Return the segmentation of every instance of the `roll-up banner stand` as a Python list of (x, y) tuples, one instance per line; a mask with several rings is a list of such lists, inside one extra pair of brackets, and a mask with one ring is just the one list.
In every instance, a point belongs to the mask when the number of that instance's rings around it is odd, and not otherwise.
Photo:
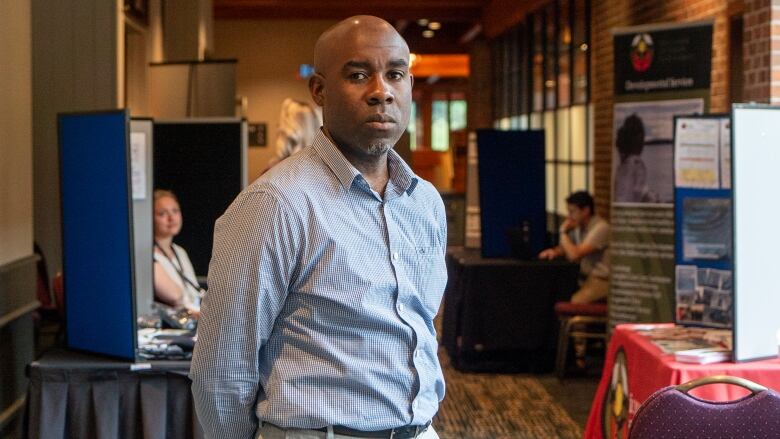
[(609, 299), (609, 317), (611, 325), (630, 322), (668, 322), (673, 320), (675, 255), (673, 134), (675, 115), (703, 114), (709, 106), (712, 39), (712, 22), (704, 22), (641, 26), (614, 30), (614, 77), (615, 89), (611, 219), (612, 231), (610, 251), (612, 269)]

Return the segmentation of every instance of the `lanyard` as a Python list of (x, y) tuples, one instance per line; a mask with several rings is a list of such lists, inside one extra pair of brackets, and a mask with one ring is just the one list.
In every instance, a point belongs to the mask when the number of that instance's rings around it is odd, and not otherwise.
[(177, 264), (174, 264), (174, 262), (171, 258), (155, 240), (153, 245), (158, 248), (163, 255), (169, 260), (179, 276), (182, 281), (183, 285), (190, 285), (196, 290), (199, 297), (203, 297), (203, 292), (200, 286), (196, 284), (188, 278), (186, 276), (183, 272), (183, 266), (179, 257), (172, 245), (171, 249), (176, 259)]

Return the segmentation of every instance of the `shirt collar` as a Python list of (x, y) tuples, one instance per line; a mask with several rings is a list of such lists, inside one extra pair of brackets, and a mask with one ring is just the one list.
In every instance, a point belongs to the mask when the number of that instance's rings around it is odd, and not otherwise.
[[(321, 128), (315, 136), (312, 143), (313, 147), (318, 154), (335, 175), (345, 189), (351, 188), (355, 178), (362, 175), (346, 158)], [(388, 153), (388, 168), (390, 180), (388, 187), (392, 186), (399, 190), (399, 195), (404, 192), (410, 195), (414, 190), (419, 180), (412, 170), (394, 150), (390, 149)]]

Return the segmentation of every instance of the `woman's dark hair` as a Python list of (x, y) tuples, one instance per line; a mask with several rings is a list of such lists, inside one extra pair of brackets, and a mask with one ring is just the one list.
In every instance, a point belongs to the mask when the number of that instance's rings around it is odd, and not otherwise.
[(566, 199), (566, 203), (572, 205), (582, 208), (589, 207), (591, 214), (595, 214), (595, 206), (593, 197), (586, 191), (578, 191), (569, 195)]
[(632, 155), (637, 155), (641, 154), (644, 145), (645, 133), (643, 122), (636, 114), (632, 114), (625, 119), (622, 125), (618, 130), (617, 134), (616, 145), (622, 159), (627, 156)]

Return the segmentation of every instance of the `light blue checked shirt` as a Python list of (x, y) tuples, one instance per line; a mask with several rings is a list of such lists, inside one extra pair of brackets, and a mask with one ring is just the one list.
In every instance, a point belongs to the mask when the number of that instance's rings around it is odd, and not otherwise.
[(286, 428), (318, 428), (330, 425), (340, 425), (366, 431), (425, 424), (434, 416), (446, 390), (437, 354), (437, 341), (432, 321), (439, 308), (445, 286), (446, 218), (442, 199), (430, 183), (418, 178), (394, 151), (388, 153), (389, 182), (383, 200), (321, 131), (310, 147), (280, 163), (242, 192), (216, 223), (213, 254), (191, 370), (195, 407), (207, 437), (223, 439), (252, 438), (260, 420)]

